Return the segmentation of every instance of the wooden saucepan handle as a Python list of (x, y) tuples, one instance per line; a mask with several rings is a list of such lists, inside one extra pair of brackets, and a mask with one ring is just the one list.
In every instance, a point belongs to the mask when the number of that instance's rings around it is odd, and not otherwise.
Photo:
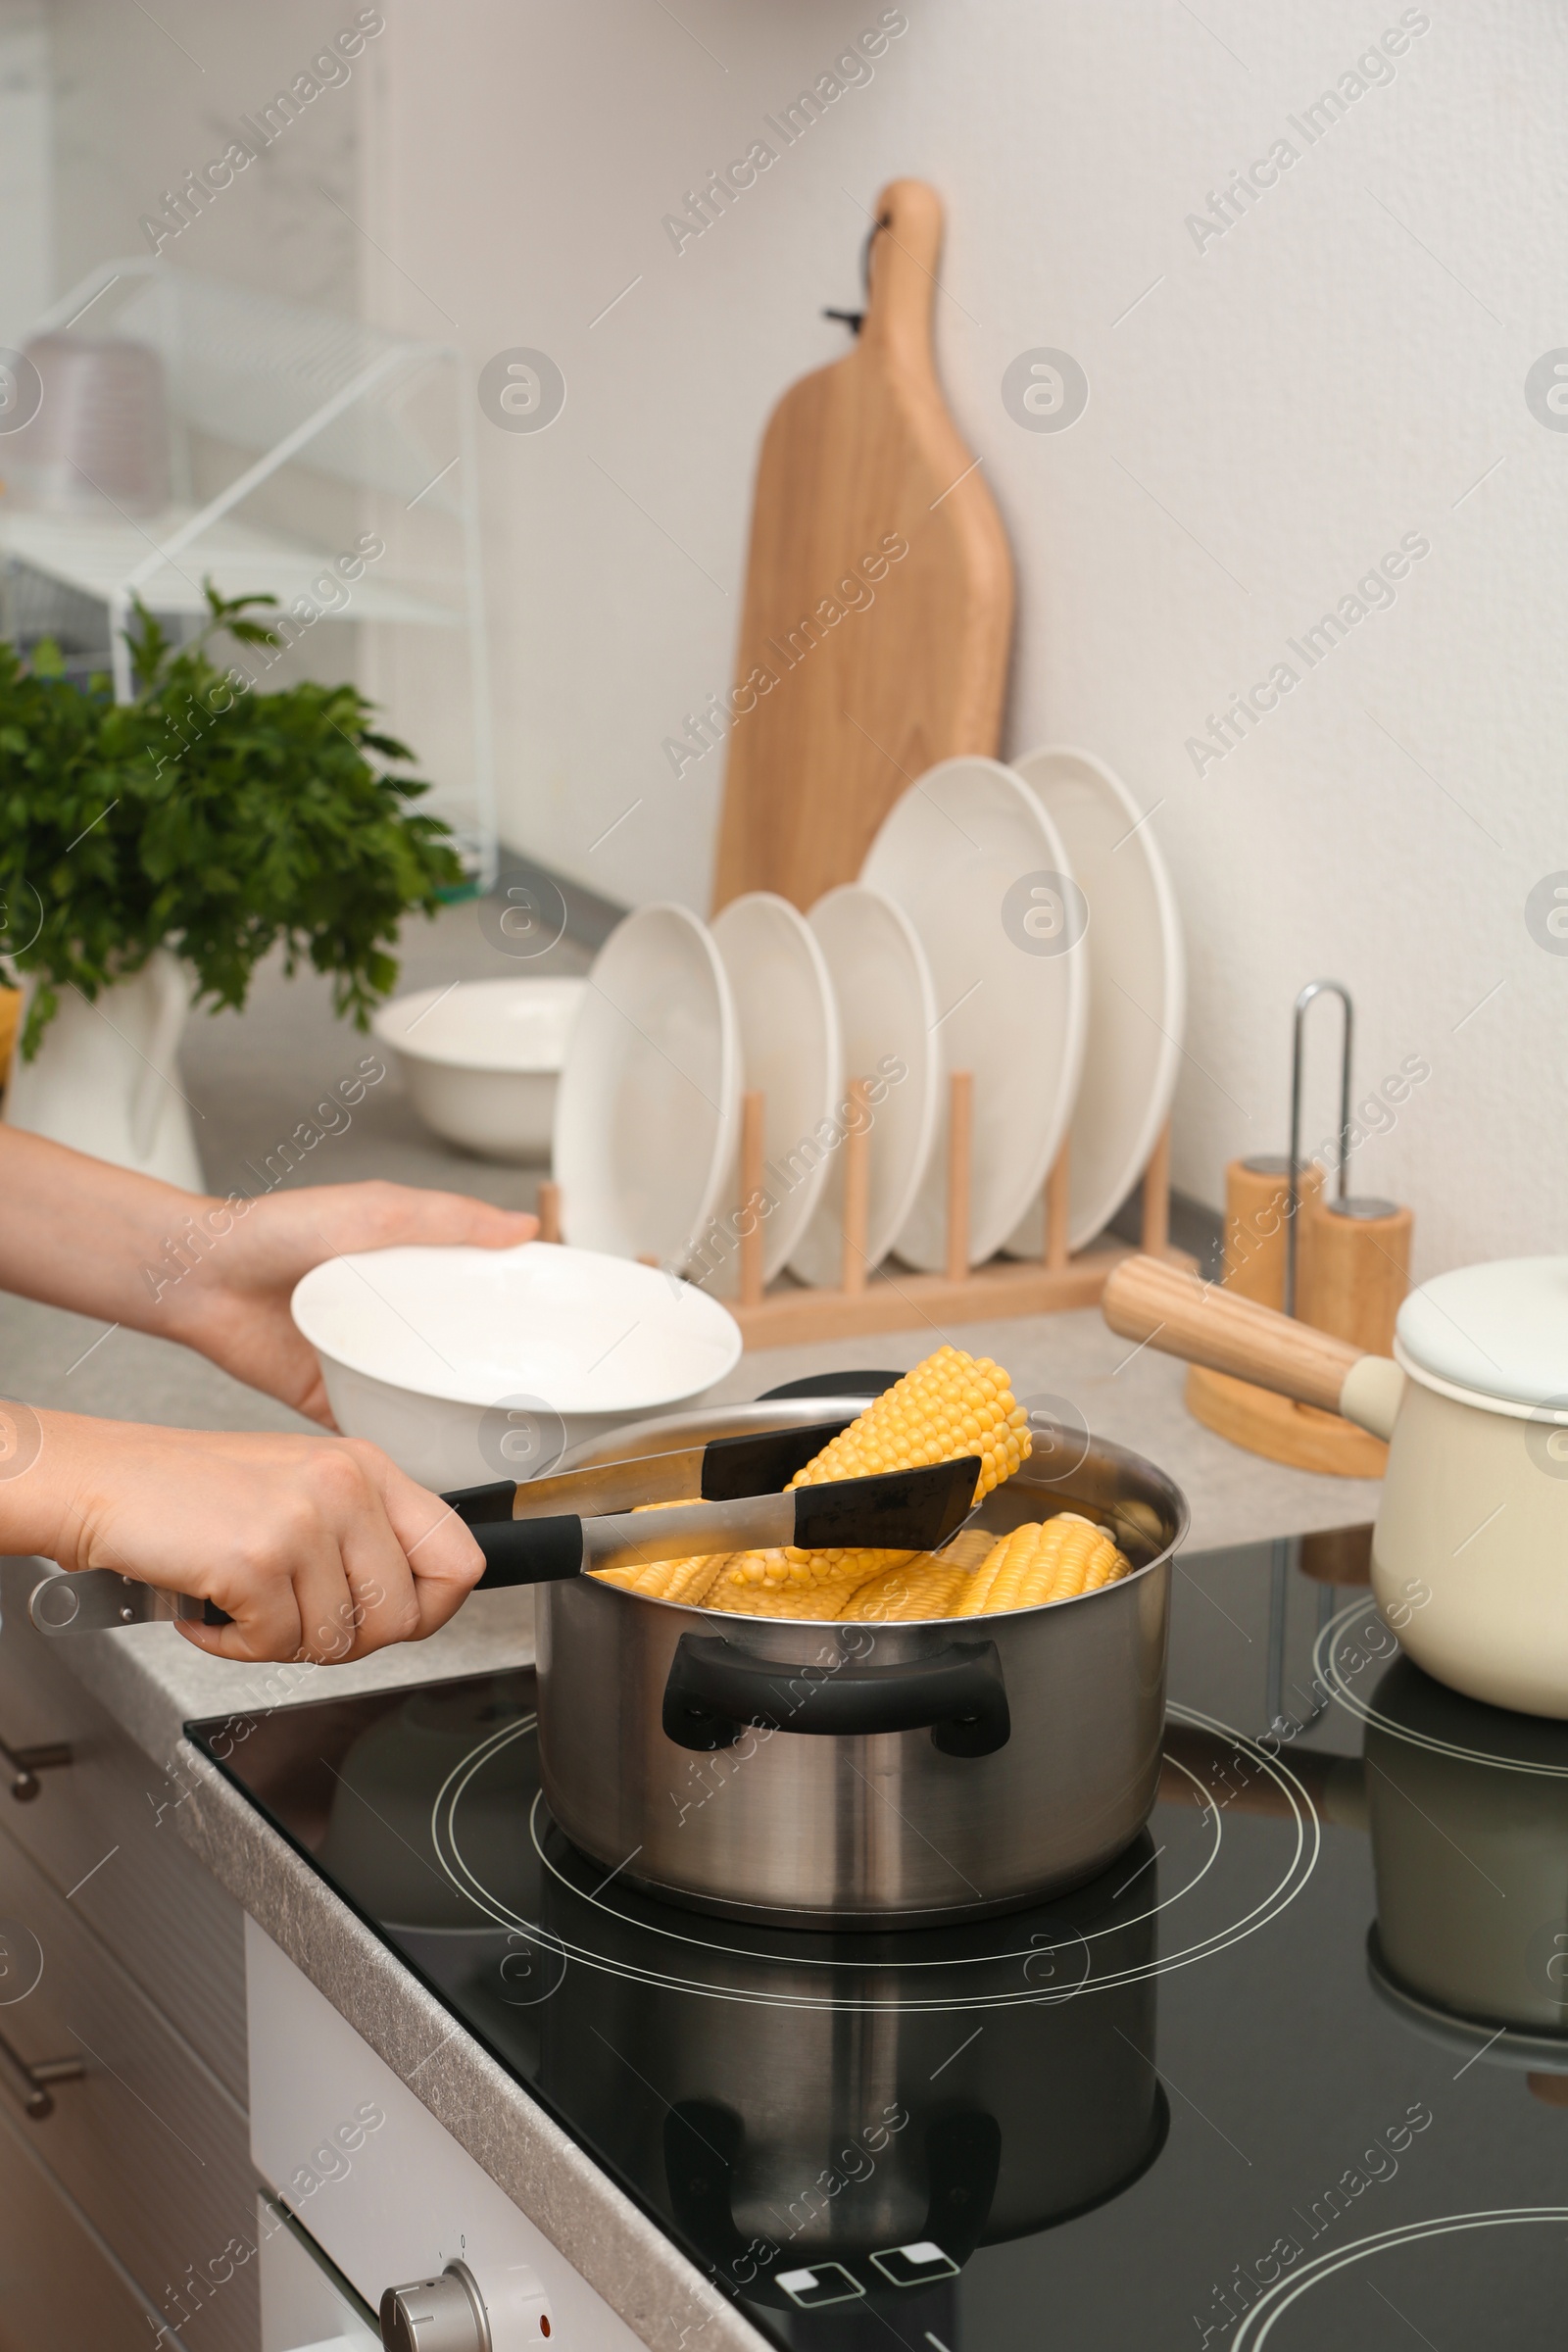
[(1196, 1273), (1147, 1255), (1124, 1258), (1107, 1279), (1102, 1302), (1103, 1316), (1112, 1331), (1193, 1363), (1239, 1378), (1322, 1410), (1338, 1411), (1347, 1374), (1362, 1357), (1362, 1351), (1338, 1338), (1202, 1281)]

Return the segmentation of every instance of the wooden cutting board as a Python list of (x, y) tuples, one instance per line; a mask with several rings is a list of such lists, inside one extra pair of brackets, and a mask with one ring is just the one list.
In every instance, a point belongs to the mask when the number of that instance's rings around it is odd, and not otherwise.
[(825, 889), (855, 878), (879, 824), (896, 799), (933, 762), (956, 754), (995, 754), (999, 739), (1013, 610), (1011, 556), (994, 502), (945, 405), (935, 372), (930, 330), (942, 233), (942, 207), (934, 190), (917, 180), (895, 180), (880, 194), (870, 250), (868, 308), (856, 346), (844, 359), (802, 379), (778, 403), (764, 434), (759, 465), (713, 895), (714, 911), (743, 891), (768, 888), (807, 909)]

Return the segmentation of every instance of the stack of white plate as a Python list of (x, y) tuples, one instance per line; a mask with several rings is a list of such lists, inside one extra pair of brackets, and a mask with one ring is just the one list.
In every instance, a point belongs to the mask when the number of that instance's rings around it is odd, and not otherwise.
[(566, 1239), (577, 1246), (657, 1260), (724, 1297), (738, 1288), (741, 1095), (750, 1088), (764, 1095), (762, 1257), (764, 1280), (787, 1267), (808, 1285), (836, 1285), (842, 1273), (843, 1139), (853, 1115), (849, 1081), (867, 1080), (870, 1128), (867, 1267), (893, 1253), (909, 1266), (936, 1271), (946, 1263), (946, 1133), (950, 1072), (972, 1073), (974, 1114), (969, 1262), (1042, 1248), (1042, 1187), (1065, 1141), (1071, 1138), (1070, 1241), (1078, 1249), (1102, 1230), (1132, 1190), (1170, 1109), (1184, 1015), (1184, 959), (1174, 897), (1144, 814), (1116, 777), (1086, 754), (1049, 747), (1010, 766), (974, 757), (941, 762), (905, 793), (882, 825), (857, 883), (830, 892), (805, 916), (770, 893), (732, 901), (710, 928), (682, 906), (657, 904), (628, 916), (600, 954), (569, 1044), (556, 1109), (555, 1155)]

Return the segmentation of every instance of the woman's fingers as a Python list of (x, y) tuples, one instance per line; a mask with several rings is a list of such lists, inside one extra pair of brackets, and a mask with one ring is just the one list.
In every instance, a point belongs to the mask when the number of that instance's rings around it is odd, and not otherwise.
[[(535, 1235), (538, 1220), (527, 1212), (505, 1210), (468, 1196), (431, 1191), (381, 1181), (307, 1188), (295, 1194), (279, 1194), (254, 1203), (243, 1227), (236, 1227), (236, 1247), (226, 1278), (250, 1288), (289, 1284), (325, 1257), (397, 1246), (464, 1246), (496, 1249), (518, 1246)], [(215, 1277), (223, 1274), (214, 1254)]]
[[(214, 1593), (237, 1620), (234, 1628), (189, 1628), (215, 1655), (302, 1658), (319, 1664), (347, 1662), (398, 1642), (420, 1638), (448, 1620), (483, 1568), (478, 1545), (449, 1507), (405, 1477), (372, 1446), (341, 1442), (310, 1446), (291, 1493), (279, 1502), (250, 1576), (224, 1579), (237, 1587), (235, 1607), (226, 1589)], [(388, 1490), (398, 1494), (399, 1524), (388, 1513)], [(280, 1589), (286, 1580), (291, 1611)]]
[(318, 1663), (340, 1661), (406, 1637), (416, 1620), (412, 1578), (404, 1553), (388, 1524), (377, 1484), (357, 1450), (342, 1443), (311, 1446), (304, 1474), (309, 1505), (320, 1525), (322, 1545), (304, 1548), (294, 1577), (306, 1655)]
[(377, 1447), (352, 1441), (352, 1450), (365, 1460), (368, 1475), (375, 1480), (389, 1522), (412, 1571), (418, 1613), (417, 1638), (422, 1638), (448, 1622), (483, 1573), (484, 1555), (471, 1532), (447, 1503), (404, 1474)]
[[(528, 1212), (505, 1210), (473, 1197), (374, 1181), (357, 1186), (317, 1188), (320, 1223), (330, 1223), (335, 1248), (340, 1250), (408, 1245), (506, 1248), (533, 1238), (538, 1220)], [(309, 1196), (303, 1194), (292, 1197), (303, 1206)]]
[(328, 1459), (329, 1446), (300, 1453), (289, 1465), (288, 1474), (250, 1488), (250, 1507), (237, 1514), (221, 1549), (215, 1548), (204, 1592), (234, 1620), (230, 1627), (200, 1629), (215, 1638), (198, 1644), (226, 1657), (277, 1660), (305, 1657), (319, 1660), (335, 1627), (346, 1626), (353, 1608), (342, 1557), (340, 1531), (332, 1524), (331, 1499), (345, 1482)]
[(283, 1400), (329, 1429), (334, 1427), (318, 1357), (291, 1321), (288, 1301), (295, 1284), (307, 1271), (332, 1256), (402, 1245), (509, 1248), (530, 1240), (538, 1230), (536, 1218), (465, 1196), (376, 1182), (319, 1187), (259, 1199), (233, 1219), (218, 1243), (177, 1290), (171, 1290), (153, 1327), (193, 1347), (240, 1379)]

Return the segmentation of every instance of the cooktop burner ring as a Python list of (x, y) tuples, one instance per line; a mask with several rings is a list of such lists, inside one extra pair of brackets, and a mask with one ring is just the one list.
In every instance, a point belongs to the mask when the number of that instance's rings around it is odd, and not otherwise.
[[(1371, 1620), (1396, 1643), (1392, 1652), (1378, 1652), (1376, 1662), (1387, 1668), (1405, 1655), (1370, 1597), (1359, 1598), (1331, 1618), (1318, 1637), (1313, 1649), (1313, 1675), (1351, 1716), (1410, 1745), (1465, 1762), (1539, 1778), (1568, 1780), (1568, 1760), (1561, 1762), (1515, 1757), (1446, 1740), (1390, 1715), (1359, 1695), (1343, 1672), (1340, 1654), (1342, 1640)], [(1502, 1712), (1436, 1687), (1446, 1700), (1482, 1716)], [(1508, 1724), (1546, 1725), (1554, 1719), (1507, 1717)]]
[(1568, 2206), (1507, 2207), (1438, 2217), (1394, 2227), (1320, 2255), (1301, 2272), (1286, 2275), (1266, 2289), (1261, 2299), (1250, 2307), (1231, 2341), (1230, 2352), (1262, 2352), (1275, 2327), (1292, 2305), (1343, 2269), (1399, 2246), (1486, 2228), (1568, 2223)]
[[(431, 1809), (430, 1834), (435, 1853), (452, 1884), (500, 1927), (532, 1948), (625, 1979), (711, 1998), (807, 2010), (979, 2010), (1050, 2003), (1172, 1973), (1211, 1957), (1257, 1932), (1289, 1906), (1313, 1875), (1320, 1848), (1320, 1821), (1305, 1788), (1286, 1765), (1245, 1736), (1196, 1710), (1171, 1705), (1170, 1717), (1222, 1738), (1275, 1783), (1286, 1798), (1295, 1835), (1292, 1850), (1275, 1883), (1238, 1918), (1185, 1948), (1141, 1965), (1094, 1974), (1091, 1943), (1135, 1930), (1171, 1910), (1200, 1885), (1219, 1861), (1223, 1839), (1221, 1809), (1186, 1763), (1167, 1757), (1194, 1788), (1210, 1843), (1200, 1868), (1149, 1910), (1107, 1920), (1103, 1927), (1071, 1930), (1057, 1941), (1025, 1953), (1016, 1943), (993, 1953), (889, 1959), (885, 1944), (862, 1959), (841, 1951), (817, 1954), (790, 1948), (789, 1969), (824, 1972), (825, 1990), (820, 2000), (711, 1983), (658, 1967), (641, 1967), (570, 1939), (511, 1908), (469, 1867), (460, 1842), (459, 1816), (464, 1796), (489, 1763), (514, 1742), (536, 1732), (537, 1715), (525, 1715), (492, 1733), (448, 1773)], [(545, 1841), (554, 1822), (539, 1791), (529, 1807), (529, 1837), (541, 1869), (578, 1899), (648, 1939), (712, 1954), (724, 1922), (668, 1905), (669, 1922), (631, 1918), (603, 1897), (615, 1873), (606, 1874), (590, 1893), (562, 1868)], [(1071, 1991), (1047, 1990), (1032, 1981), (1022, 1989), (958, 1990), (944, 1997), (925, 1971), (1032, 1965), (1081, 1945), (1089, 1958), (1087, 1974)], [(933, 1989), (916, 1998), (869, 1999), (836, 1986), (872, 1971), (879, 1978), (922, 1979)], [(733, 1947), (737, 1962), (766, 1967), (769, 1956), (747, 1947)], [(580, 1856), (585, 1871), (603, 1869)]]

